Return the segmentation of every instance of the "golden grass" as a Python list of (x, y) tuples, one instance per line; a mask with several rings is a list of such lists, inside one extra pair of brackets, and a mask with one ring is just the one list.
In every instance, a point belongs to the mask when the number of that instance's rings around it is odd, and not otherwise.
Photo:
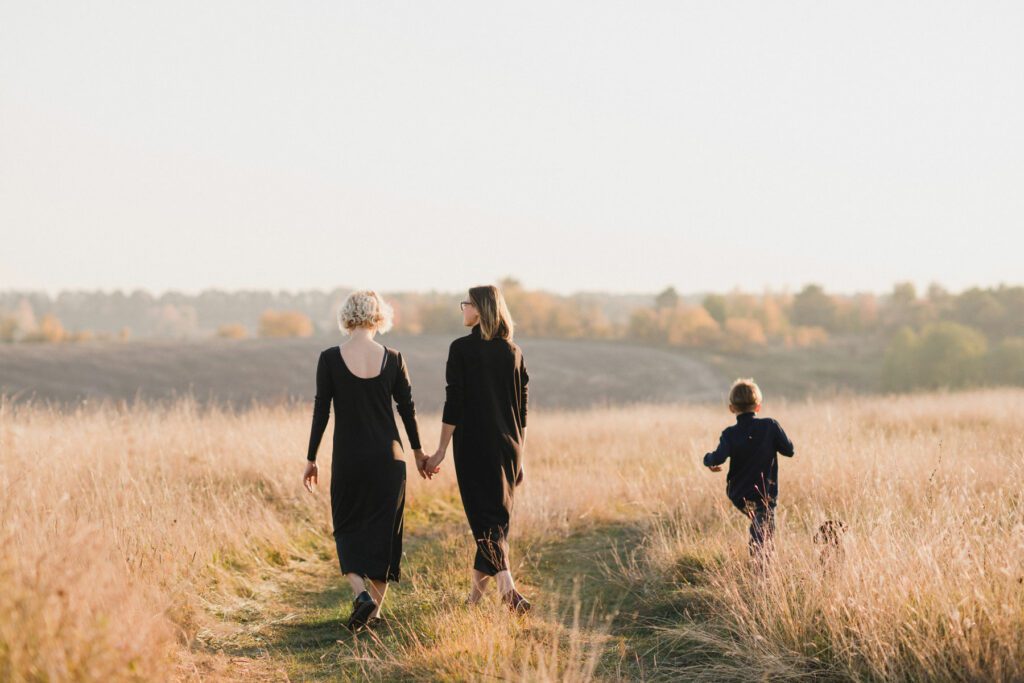
[(246, 578), (234, 569), (256, 562), (267, 562), (293, 550), (303, 523), (323, 529), (322, 501), (304, 500), (294, 485), (294, 458), (287, 458), (280, 445), (301, 440), (300, 429), (285, 411), (257, 410), (237, 415), (215, 411), (202, 414), (191, 401), (170, 407), (102, 408), (65, 414), (42, 408), (13, 409), (4, 405), (0, 422), (0, 475), (3, 489), (0, 538), (5, 549), (0, 574), (0, 680), (154, 680), (166, 677), (178, 644), (191, 640), (205, 611), (224, 604)]
[[(656, 676), (747, 678), (818, 675), (863, 678), (1024, 679), (1024, 433), (1018, 425), (1024, 391), (991, 391), (766, 405), (796, 442), (797, 458), (781, 462), (778, 555), (768, 577), (751, 573), (745, 547), (745, 521), (724, 498), (724, 474), (710, 474), (698, 462), (732, 418), (721, 408), (703, 406), (643, 406), (531, 414), (525, 486), (518, 497), (512, 548), (525, 581), (543, 607), (537, 618), (525, 624), (494, 617), (494, 605), (468, 610), (460, 606), (469, 556), (450, 459), (440, 479), (422, 483), (410, 464), (407, 539), (430, 537), (418, 546), (430, 561), (408, 557), (409, 572), (395, 598), (420, 611), (391, 638), (335, 644), (321, 664), (374, 678), (389, 676), (539, 680), (587, 680), (631, 675), (623, 663), (643, 656), (629, 649), (639, 636), (708, 656), (698, 665), (683, 656), (643, 668)], [(104, 406), (69, 412), (0, 404), (0, 544), (0, 680), (157, 680), (231, 676), (231, 670), (207, 666), (205, 648), (270, 600), (288, 601), (273, 584), (301, 559), (335, 567), (329, 540), (329, 437), (321, 451), (323, 477), (317, 495), (307, 495), (299, 483), (310, 416), (307, 406), (255, 408), (244, 412), (198, 408), (187, 399), (173, 405)], [(577, 532), (623, 523), (639, 525), (644, 539), (604, 573), (632, 587), (634, 599), (678, 606), (678, 617), (652, 625), (615, 626), (608, 612), (575, 614), (584, 600), (538, 572), (546, 549)], [(829, 574), (820, 568), (812, 532), (827, 517), (847, 522), (845, 561)], [(437, 439), (435, 416), (420, 420), (428, 444)], [(263, 672), (299, 665), (285, 657)], [(431, 537), (434, 524), (457, 531)], [(574, 572), (588, 560), (579, 557), (564, 570)]]
[[(777, 413), (797, 445), (797, 458), (782, 462), (778, 552), (767, 577), (754, 572), (743, 545), (746, 520), (688, 471), (683, 477), (699, 483), (683, 503), (672, 507), (648, 538), (647, 568), (665, 575), (681, 562), (713, 558), (704, 571), (713, 610), (750, 666), (796, 677), (802, 670), (865, 679), (1018, 680), (1024, 677), (1024, 457), (1024, 434), (1018, 425), (1024, 397), (1018, 390), (876, 399), (855, 399), (789, 407)], [(840, 519), (848, 525), (842, 562), (823, 567), (813, 534), (825, 519)]]

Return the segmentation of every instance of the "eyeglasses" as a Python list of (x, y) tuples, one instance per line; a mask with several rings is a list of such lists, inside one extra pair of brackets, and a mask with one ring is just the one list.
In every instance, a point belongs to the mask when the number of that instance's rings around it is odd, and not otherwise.
[(466, 307), (469, 306), (473, 307), (474, 306), (473, 302), (469, 301), (461, 301), (460, 304), (460, 310), (465, 310)]

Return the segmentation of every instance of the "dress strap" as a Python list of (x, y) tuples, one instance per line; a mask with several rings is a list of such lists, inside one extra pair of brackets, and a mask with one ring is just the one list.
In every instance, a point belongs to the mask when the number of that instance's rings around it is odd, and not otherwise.
[(381, 364), (380, 372), (383, 372), (384, 368), (385, 367), (388, 355), (388, 349), (385, 345), (384, 348), (384, 353)]

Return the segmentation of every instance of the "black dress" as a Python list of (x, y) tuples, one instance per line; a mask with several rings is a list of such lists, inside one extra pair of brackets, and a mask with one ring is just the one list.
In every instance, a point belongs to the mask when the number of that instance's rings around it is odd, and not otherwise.
[(451, 342), (446, 368), (446, 397), (442, 421), (456, 427), (453, 434), (453, 459), (462, 502), (477, 545), (474, 568), (490, 576), (508, 568), (508, 535), (515, 490), (521, 476), (521, 452), (527, 415), (528, 377), (521, 349), (514, 343), (503, 339), (484, 340), (478, 324), (469, 334)]
[(391, 403), (395, 400), (412, 448), (421, 448), (407, 367), (400, 352), (385, 347), (380, 374), (371, 378), (360, 378), (349, 370), (342, 357), (339, 346), (321, 351), (316, 372), (316, 390), (307, 460), (314, 461), (328, 419), (332, 398), (335, 412), (330, 490), (334, 533), (342, 573), (355, 573), (369, 579), (399, 581), (400, 572), (406, 476), (404, 454)]

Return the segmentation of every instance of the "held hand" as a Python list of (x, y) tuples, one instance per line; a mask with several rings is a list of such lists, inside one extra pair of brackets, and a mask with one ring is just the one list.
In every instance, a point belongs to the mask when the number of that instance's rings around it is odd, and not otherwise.
[(424, 468), (428, 477), (431, 478), (440, 471), (440, 464), (444, 459), (446, 455), (445, 451), (440, 449), (426, 460)]
[(312, 485), (318, 484), (318, 468), (316, 462), (307, 461), (305, 472), (303, 479), (303, 483), (306, 489), (312, 494)]
[(722, 466), (720, 465), (717, 465), (713, 466), (707, 466), (710, 471), (713, 472), (718, 472), (722, 470)]
[(414, 449), (414, 456), (417, 470), (421, 477), (421, 478), (427, 479), (426, 462), (429, 456), (424, 453), (422, 449)]

